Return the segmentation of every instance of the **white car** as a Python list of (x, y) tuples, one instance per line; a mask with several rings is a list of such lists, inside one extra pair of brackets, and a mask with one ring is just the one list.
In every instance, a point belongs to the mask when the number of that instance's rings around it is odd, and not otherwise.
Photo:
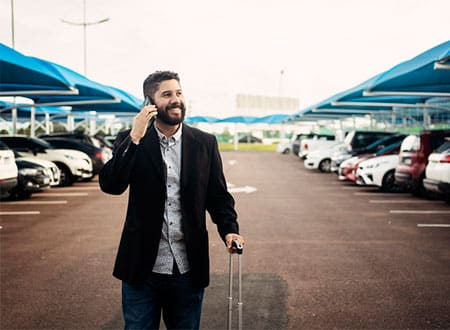
[(300, 148), (298, 154), (299, 158), (305, 159), (309, 153), (318, 150), (325, 148), (329, 148), (335, 145), (336, 144), (335, 137), (336, 136), (328, 135), (317, 135), (312, 138), (310, 138), (302, 139), (300, 143)]
[(341, 143), (336, 143), (332, 146), (327, 148), (323, 148), (309, 153), (304, 161), (305, 168), (310, 169), (317, 169), (322, 172), (331, 172), (331, 158), (334, 153), (342, 148), (345, 148), (345, 145)]
[(423, 182), (425, 189), (442, 194), (447, 198), (450, 198), (450, 141), (445, 143), (428, 156), (428, 164), (425, 171), (425, 178)]
[(361, 162), (356, 172), (357, 179), (356, 183), (360, 185), (378, 186), (382, 191), (391, 192), (397, 192), (402, 191), (400, 187), (395, 181), (395, 169), (399, 161), (399, 155), (395, 154), (390, 155), (386, 155), (372, 158)]
[(53, 162), (58, 166), (61, 172), (60, 181), (60, 186), (67, 186), (72, 184), (76, 181), (80, 181), (84, 179), (88, 179), (93, 176), (92, 167), (92, 162), (88, 155), (82, 152), (76, 150), (62, 149), (56, 149), (52, 147), (44, 140), (36, 138), (24, 136), (1, 136), (0, 140), (12, 149), (16, 151), (22, 156), (35, 157)]
[(58, 186), (60, 183), (61, 172), (57, 165), (54, 163), (50, 161), (44, 159), (40, 159), (36, 157), (33, 157), (23, 156), (17, 152), (14, 153), (16, 159), (22, 160), (39, 165), (45, 168), (45, 172), (50, 178), (50, 186)]
[(0, 197), (7, 197), (10, 190), (14, 188), (17, 184), (18, 180), (18, 169), (16, 164), (14, 154), (12, 150), (11, 150), (5, 145), (0, 141)]

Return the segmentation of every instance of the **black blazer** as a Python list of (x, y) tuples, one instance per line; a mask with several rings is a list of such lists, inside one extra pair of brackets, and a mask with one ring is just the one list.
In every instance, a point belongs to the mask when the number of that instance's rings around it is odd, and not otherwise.
[[(105, 164), (99, 175), (100, 188), (106, 193), (120, 195), (129, 187), (128, 209), (116, 259), (113, 275), (127, 283), (136, 284), (142, 283), (149, 277), (157, 256), (163, 223), (166, 194), (165, 171), (156, 130), (152, 126), (138, 145), (133, 144), (129, 136), (130, 130), (119, 133), (114, 145), (113, 158)], [(227, 190), (217, 143), (214, 136), (183, 124), (182, 139), (181, 194), (182, 216), (182, 226), (184, 233), (190, 267), (196, 286), (205, 288), (209, 283), (209, 267), (208, 234), (206, 227), (206, 209), (211, 216), (212, 221), (217, 225), (218, 231), (223, 240), (227, 233), (238, 233), (237, 215), (234, 208), (234, 199)]]

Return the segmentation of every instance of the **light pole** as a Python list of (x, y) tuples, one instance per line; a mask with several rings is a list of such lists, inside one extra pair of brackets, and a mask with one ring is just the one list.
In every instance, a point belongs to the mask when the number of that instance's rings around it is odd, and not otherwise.
[(87, 26), (95, 25), (103, 23), (109, 21), (109, 18), (105, 18), (97, 21), (89, 22), (86, 21), (86, 0), (83, 0), (83, 21), (81, 22), (73, 22), (62, 19), (60, 20), (63, 22), (71, 25), (82, 26), (83, 28), (83, 36), (84, 64), (84, 75), (87, 76)]

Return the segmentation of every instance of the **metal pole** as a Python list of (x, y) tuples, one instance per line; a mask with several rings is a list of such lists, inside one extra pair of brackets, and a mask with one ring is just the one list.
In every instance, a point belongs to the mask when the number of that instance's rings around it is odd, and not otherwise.
[(233, 264), (232, 255), (230, 252), (229, 257), (229, 288), (227, 300), (228, 300), (228, 310), (227, 329), (231, 330), (232, 322), (233, 294)]
[(12, 46), (13, 50), (15, 47), (15, 30), (14, 13), (14, 0), (11, 0), (11, 30)]
[(65, 23), (78, 26), (82, 26), (83, 28), (83, 51), (84, 71), (84, 75), (87, 76), (87, 26), (95, 25), (103, 23), (109, 21), (109, 18), (105, 18), (97, 21), (91, 22), (87, 22), (86, 19), (86, 0), (83, 0), (83, 21), (81, 22), (75, 22), (67, 21), (63, 19), (60, 20), (64, 23)]
[(35, 122), (36, 120), (35, 115), (36, 109), (34, 105), (31, 107), (30, 118), (30, 135), (31, 137), (35, 137), (36, 124)]
[(238, 308), (238, 330), (242, 330), (243, 319), (242, 317), (243, 311), (242, 292), (242, 279), (241, 256), (242, 255), (238, 254), (238, 304), (237, 302)]
[(87, 76), (87, 39), (86, 26), (87, 28), (86, 19), (86, 0), (84, 0), (83, 3), (83, 26), (84, 44), (84, 75)]

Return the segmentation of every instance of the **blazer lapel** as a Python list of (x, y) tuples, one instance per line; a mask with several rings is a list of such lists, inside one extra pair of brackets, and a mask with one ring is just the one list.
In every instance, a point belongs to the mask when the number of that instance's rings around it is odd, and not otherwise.
[(194, 168), (199, 164), (195, 164), (195, 150), (196, 152), (195, 144), (196, 142), (191, 130), (190, 127), (183, 123), (182, 142), (182, 150), (181, 181), (181, 190), (183, 190), (187, 187), (190, 177), (189, 173), (193, 173)]
[(149, 127), (147, 133), (142, 140), (143, 140), (143, 147), (145, 151), (145, 154), (149, 156), (151, 162), (154, 166), (158, 175), (165, 181), (166, 179), (164, 164), (161, 153), (158, 135), (154, 127)]

